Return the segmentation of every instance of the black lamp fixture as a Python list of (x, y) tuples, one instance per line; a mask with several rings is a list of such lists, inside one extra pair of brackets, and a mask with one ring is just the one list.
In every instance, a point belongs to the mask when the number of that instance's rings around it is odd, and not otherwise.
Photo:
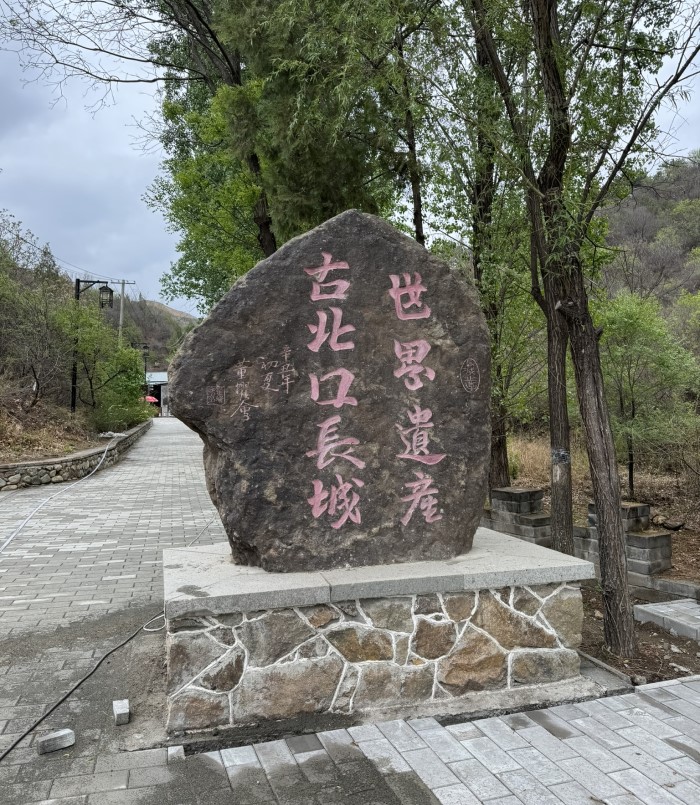
[(113, 308), (113, 300), (114, 292), (108, 285), (104, 284), (99, 289), (99, 298), (100, 308)]

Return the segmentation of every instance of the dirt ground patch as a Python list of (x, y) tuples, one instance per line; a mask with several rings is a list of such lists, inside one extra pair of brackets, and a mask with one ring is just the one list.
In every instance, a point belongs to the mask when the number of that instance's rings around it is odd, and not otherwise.
[[(700, 645), (697, 641), (676, 636), (652, 623), (642, 624), (635, 622), (635, 629), (638, 647), (638, 656), (632, 659), (620, 658), (610, 653), (605, 645), (603, 635), (602, 598), (599, 590), (586, 587), (583, 591), (584, 611), (583, 636), (581, 650), (633, 678), (634, 682), (641, 683), (641, 676), (649, 683), (682, 677), (700, 673)], [(634, 603), (646, 603), (638, 600)]]
[(0, 464), (34, 460), (46, 458), (51, 459), (60, 458), (75, 452), (105, 444), (87, 425), (82, 414), (72, 418), (63, 410), (42, 407), (25, 415), (20, 419), (0, 411)]

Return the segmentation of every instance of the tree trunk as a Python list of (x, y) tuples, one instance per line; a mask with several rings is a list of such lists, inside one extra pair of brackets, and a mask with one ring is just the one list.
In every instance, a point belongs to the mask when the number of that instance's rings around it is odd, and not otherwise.
[(403, 100), (405, 107), (405, 116), (404, 120), (405, 132), (405, 141), (407, 148), (407, 165), (412, 198), (414, 234), (416, 242), (425, 247), (425, 238), (423, 218), (421, 181), (415, 132), (415, 124), (412, 109), (412, 98), (408, 72), (408, 67), (406, 63), (400, 25), (396, 35), (396, 43), (401, 71)]
[(254, 208), (254, 221), (258, 229), (258, 234), (257, 239), (266, 258), (275, 253), (277, 249), (276, 240), (272, 226), (272, 220), (270, 215), (268, 202), (266, 194), (262, 186), (262, 179), (260, 163), (257, 154), (253, 153), (247, 157), (247, 163), (256, 183), (260, 188), (260, 194)]
[(574, 270), (572, 289), (573, 299), (564, 300), (561, 308), (567, 319), (580, 409), (585, 435), (598, 524), (601, 582), (603, 593), (605, 642), (610, 649), (617, 656), (632, 657), (636, 652), (634, 624), (628, 589), (624, 531), (621, 514), (621, 500), (618, 470), (607, 405), (605, 401), (597, 337), (589, 311), (581, 271)]
[(507, 445), (507, 424), (508, 412), (502, 400), (492, 399), (492, 405), (491, 418), (492, 422), (491, 445), (491, 456), (489, 482), (489, 498), (491, 489), (510, 486), (511, 482), (509, 468)]
[(570, 430), (568, 412), (566, 362), (568, 339), (567, 323), (557, 311), (556, 307), (561, 291), (560, 283), (548, 272), (544, 277), (544, 286), (547, 327), (548, 391), (550, 443), (551, 513), (551, 529), (553, 549), (572, 556), (574, 552), (573, 535), (572, 488), (570, 448)]
[(634, 453), (633, 440), (631, 435), (627, 435), (627, 459), (628, 490), (631, 501), (635, 499), (634, 480), (635, 460)]

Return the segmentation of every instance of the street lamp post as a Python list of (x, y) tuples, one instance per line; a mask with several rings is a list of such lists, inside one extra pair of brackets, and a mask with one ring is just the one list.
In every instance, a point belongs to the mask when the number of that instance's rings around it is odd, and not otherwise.
[[(74, 348), (73, 355), (71, 375), (71, 413), (75, 414), (77, 399), (77, 334), (76, 337), (76, 344)], [(113, 307), (113, 292), (111, 288), (104, 283), (99, 289), (99, 300), (100, 308)], [(79, 304), (80, 296), (82, 292), (96, 285), (98, 280), (75, 279), (75, 285), (74, 296), (76, 304)]]
[(132, 342), (131, 346), (133, 348), (141, 350), (143, 356), (144, 366), (144, 380), (146, 391), (145, 393), (148, 394), (147, 366), (147, 360), (150, 352), (148, 343)]

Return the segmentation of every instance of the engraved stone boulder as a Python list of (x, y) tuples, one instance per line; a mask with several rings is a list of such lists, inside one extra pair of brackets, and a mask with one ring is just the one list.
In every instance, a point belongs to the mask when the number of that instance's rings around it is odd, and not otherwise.
[(487, 493), (490, 432), (489, 414), (490, 380), (488, 331), (473, 287), (459, 273), (380, 219), (350, 210), (291, 241), (240, 279), (185, 341), (170, 370), (171, 411), (202, 437), (208, 489), (224, 523), (235, 562), (283, 572), (449, 558), (469, 551)]

